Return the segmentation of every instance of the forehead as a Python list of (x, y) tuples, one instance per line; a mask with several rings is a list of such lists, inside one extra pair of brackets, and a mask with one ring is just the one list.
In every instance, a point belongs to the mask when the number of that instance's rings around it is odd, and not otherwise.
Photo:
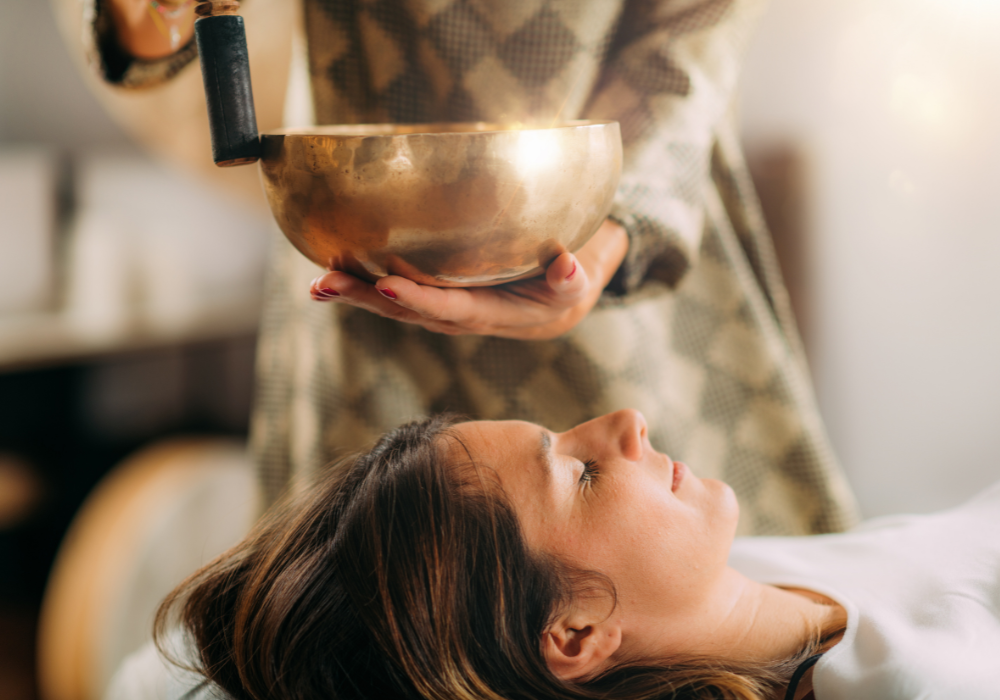
[(562, 463), (550, 444), (551, 434), (539, 425), (521, 421), (478, 421), (457, 425), (451, 432), (457, 440), (451, 449), (468, 449), (458, 459), (471, 460), (480, 479), (489, 479), (499, 487), (516, 513), (527, 542), (534, 548), (546, 549), (550, 539), (558, 531), (552, 524), (567, 515), (573, 504), (571, 484), (574, 476)]
[(477, 469), (492, 472), (507, 495), (516, 501), (533, 492), (537, 494), (548, 477), (546, 473), (547, 464), (544, 449), (547, 442), (548, 433), (538, 425), (522, 421), (472, 421), (454, 426), (449, 432), (452, 438), (448, 447), (449, 455), (453, 464), (470, 460)]
[(537, 452), (542, 435), (548, 434), (539, 426), (528, 422), (527, 421), (471, 421), (454, 425), (449, 432), (474, 461), (493, 466), (512, 460), (522, 461), (528, 451)]

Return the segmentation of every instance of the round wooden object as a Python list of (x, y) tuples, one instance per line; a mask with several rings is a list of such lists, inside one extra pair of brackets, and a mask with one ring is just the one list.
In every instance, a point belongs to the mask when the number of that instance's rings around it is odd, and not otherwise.
[(93, 491), (77, 515), (61, 547), (45, 593), (39, 631), (38, 666), (42, 700), (100, 700), (120, 661), (150, 640), (153, 616), (161, 599), (189, 574), (239, 541), (249, 529), (258, 511), (255, 474), (241, 443), (221, 439), (185, 439), (159, 443), (137, 453), (112, 471)]

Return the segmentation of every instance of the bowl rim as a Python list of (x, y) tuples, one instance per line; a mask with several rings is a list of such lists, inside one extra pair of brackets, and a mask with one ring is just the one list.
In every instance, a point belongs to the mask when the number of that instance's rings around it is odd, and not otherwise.
[(471, 122), (386, 123), (341, 124), (275, 129), (261, 134), (262, 140), (271, 137), (286, 137), (377, 138), (391, 138), (412, 136), (431, 137), (444, 137), (459, 134), (466, 136), (482, 136), (505, 133), (520, 132), (538, 132), (563, 129), (576, 129), (589, 127), (620, 126), (617, 120), (585, 120), (581, 119), (556, 122), (549, 125), (489, 122), (485, 121)]

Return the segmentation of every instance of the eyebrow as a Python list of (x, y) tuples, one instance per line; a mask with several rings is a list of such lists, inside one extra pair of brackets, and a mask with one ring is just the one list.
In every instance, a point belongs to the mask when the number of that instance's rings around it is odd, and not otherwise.
[(540, 460), (543, 466), (544, 476), (547, 481), (551, 480), (552, 474), (551, 445), (551, 440), (548, 432), (543, 429), (540, 433), (539, 449), (538, 454)]

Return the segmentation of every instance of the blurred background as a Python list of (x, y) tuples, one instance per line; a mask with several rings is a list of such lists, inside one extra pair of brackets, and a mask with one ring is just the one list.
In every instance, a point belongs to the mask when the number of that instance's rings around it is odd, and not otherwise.
[(57, 548), (80, 505), (101, 477), (135, 450), (166, 436), (229, 436), (245, 441), (250, 403), (256, 329), (269, 222), (242, 201), (146, 155), (113, 122), (85, 84), (60, 32), (52, 4), (41, 0), (1, 0), (0, 5), (0, 700), (34, 700), (37, 696), (35, 641), (42, 595)]
[(925, 512), (954, 505), (1000, 477), (1000, 274), (1000, 48), (1000, 1), (984, 0), (775, 0), (760, 26), (748, 58), (741, 92), (745, 142), (751, 153), (787, 147), (797, 154), (801, 176), (786, 192), (800, 192), (798, 258), (785, 271), (798, 299), (820, 405), (837, 451), (867, 516), (908, 511)]
[[(1000, 476), (994, 456), (1000, 448), (1000, 211), (994, 191), (1000, 182), (1000, 2), (990, 0), (773, 0), (750, 50), (740, 95), (745, 142), (801, 324), (827, 428), (867, 516), (935, 510), (957, 504)], [(273, 230), (268, 218), (237, 194), (145, 154), (107, 114), (89, 90), (61, 36), (52, 6), (39, 0), (0, 1), (0, 700), (37, 699), (34, 647), (39, 607), (54, 555), (72, 517), (97, 481), (131, 452), (165, 436), (225, 435), (245, 439), (252, 389), (254, 339), (266, 247)]]

